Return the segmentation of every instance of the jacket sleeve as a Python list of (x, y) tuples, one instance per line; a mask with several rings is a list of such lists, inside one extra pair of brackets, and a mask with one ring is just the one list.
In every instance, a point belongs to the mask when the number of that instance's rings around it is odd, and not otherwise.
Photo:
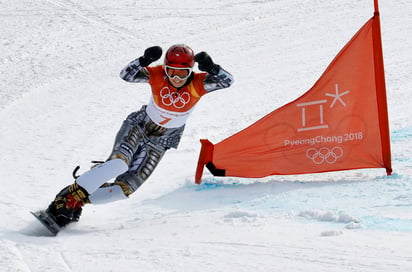
[(141, 66), (139, 60), (140, 59), (135, 59), (128, 64), (122, 69), (120, 73), (120, 77), (124, 80), (128, 82), (132, 82), (136, 83), (140, 82), (147, 83), (149, 80), (149, 74), (146, 68)]
[(219, 70), (217, 74), (213, 75), (208, 73), (205, 77), (204, 82), (204, 87), (207, 92), (211, 92), (217, 90), (230, 87), (233, 84), (234, 80), (232, 75), (228, 72), (219, 66)]

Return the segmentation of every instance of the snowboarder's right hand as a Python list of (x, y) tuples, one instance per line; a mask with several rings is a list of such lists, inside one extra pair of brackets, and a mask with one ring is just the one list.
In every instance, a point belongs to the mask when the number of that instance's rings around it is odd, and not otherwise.
[(154, 46), (147, 48), (144, 52), (143, 56), (142, 56), (139, 58), (140, 66), (145, 67), (149, 65), (153, 62), (157, 60), (161, 57), (162, 53), (162, 48), (159, 46)]

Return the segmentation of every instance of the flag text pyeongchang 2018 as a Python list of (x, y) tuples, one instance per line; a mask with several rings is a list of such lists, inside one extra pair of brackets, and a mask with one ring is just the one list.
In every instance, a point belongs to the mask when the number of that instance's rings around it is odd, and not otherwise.
[(317, 144), (328, 143), (338, 143), (340, 144), (344, 142), (351, 141), (361, 141), (363, 138), (363, 132), (357, 132), (353, 133), (344, 133), (343, 135), (329, 136), (324, 136), (320, 135), (315, 137), (303, 139), (285, 139), (283, 142), (285, 147), (290, 146), (306, 145), (310, 145), (312, 146)]

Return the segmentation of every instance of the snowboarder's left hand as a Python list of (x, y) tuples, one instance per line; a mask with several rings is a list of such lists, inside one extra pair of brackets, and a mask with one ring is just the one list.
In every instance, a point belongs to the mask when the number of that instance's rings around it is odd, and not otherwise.
[(215, 75), (219, 72), (220, 66), (214, 63), (211, 57), (206, 52), (202, 51), (203, 52), (197, 53), (194, 57), (194, 59), (197, 63), (198, 61), (198, 66), (199, 70)]

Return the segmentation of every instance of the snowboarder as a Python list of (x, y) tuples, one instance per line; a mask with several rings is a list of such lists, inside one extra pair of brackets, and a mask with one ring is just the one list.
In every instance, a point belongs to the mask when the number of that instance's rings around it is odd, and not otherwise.
[[(120, 73), (120, 77), (127, 82), (135, 82), (150, 83), (152, 95), (148, 104), (143, 106), (140, 110), (132, 113), (126, 118), (116, 136), (113, 149), (107, 161), (92, 168), (77, 178), (74, 183), (62, 189), (44, 212), (49, 216), (61, 227), (79, 220), (84, 205), (88, 203), (99, 204), (126, 199), (142, 185), (154, 170), (167, 150), (171, 148), (177, 148), (187, 119), (202, 96), (213, 91), (231, 86), (233, 82), (232, 75), (215, 63), (205, 51), (195, 54), (191, 48), (183, 44), (178, 44), (170, 47), (166, 52), (163, 65), (148, 67), (151, 63), (158, 60), (162, 55), (162, 48), (158, 46), (148, 47), (142, 56), (130, 62)], [(200, 73), (192, 71), (195, 63), (197, 61)], [(107, 182), (115, 177), (114, 182)]]

